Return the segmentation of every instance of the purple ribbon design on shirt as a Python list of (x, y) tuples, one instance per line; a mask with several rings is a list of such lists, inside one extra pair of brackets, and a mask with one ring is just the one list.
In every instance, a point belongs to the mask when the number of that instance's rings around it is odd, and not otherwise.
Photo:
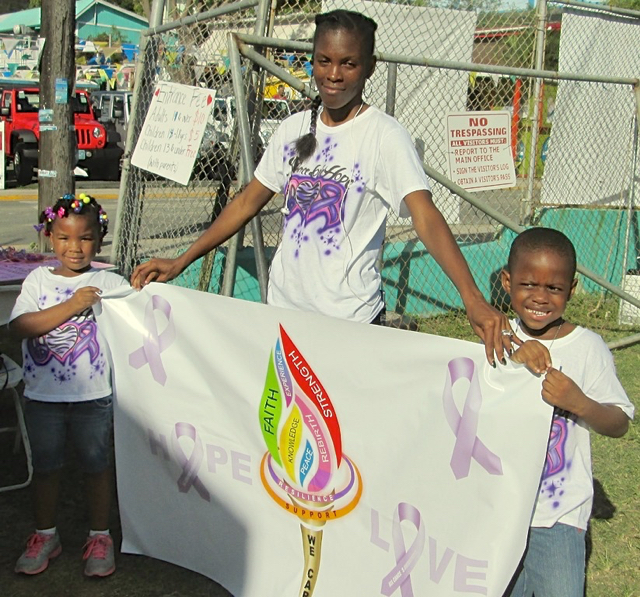
[[(193, 486), (203, 500), (210, 502), (210, 494), (197, 474), (204, 456), (204, 448), (202, 442), (198, 436), (195, 427), (188, 423), (180, 422), (175, 424), (175, 433), (174, 452), (183, 469), (177, 483), (180, 492), (185, 493)], [(182, 449), (178, 440), (182, 437), (189, 437), (193, 442), (193, 448), (191, 454), (188, 458)]]
[[(148, 363), (154, 380), (164, 386), (167, 380), (167, 376), (163, 366), (161, 355), (173, 342), (176, 336), (175, 327), (171, 317), (171, 307), (168, 301), (158, 295), (153, 295), (145, 308), (144, 325), (147, 332), (143, 339), (143, 346), (129, 355), (129, 363), (133, 368), (138, 369)], [(162, 334), (158, 334), (154, 311), (159, 310), (167, 319), (167, 325)]]
[[(502, 467), (500, 458), (489, 450), (477, 436), (479, 413), (482, 402), (482, 395), (474, 361), (466, 357), (459, 357), (450, 361), (448, 365), (448, 375), (443, 394), (443, 405), (446, 418), (449, 425), (456, 436), (456, 440), (450, 464), (457, 480), (468, 476), (472, 457), (488, 472), (495, 475), (502, 475)], [(453, 400), (453, 386), (459, 379), (467, 379), (470, 384), (461, 416)]]
[[(410, 576), (411, 572), (417, 563), (423, 551), (425, 543), (425, 529), (419, 512), (413, 505), (402, 502), (398, 504), (394, 519), (392, 533), (396, 563), (393, 569), (383, 578), (381, 592), (384, 596), (389, 596), (400, 587), (401, 597), (413, 597), (413, 593)], [(401, 522), (408, 521), (414, 525), (417, 531), (416, 537), (408, 550), (405, 547)]]

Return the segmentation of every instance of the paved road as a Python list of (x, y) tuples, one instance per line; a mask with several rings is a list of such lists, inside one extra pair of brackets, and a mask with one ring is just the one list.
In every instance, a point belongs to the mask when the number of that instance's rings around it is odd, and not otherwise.
[[(20, 249), (27, 249), (32, 243), (37, 242), (37, 234), (33, 227), (38, 221), (38, 184), (34, 184), (24, 187), (16, 187), (0, 190), (0, 247), (6, 247), (11, 246)], [(110, 232), (105, 239), (103, 246), (103, 255), (108, 256), (111, 249), (112, 234), (116, 219), (116, 214), (119, 182), (81, 181), (76, 181), (76, 192), (86, 192), (95, 197), (108, 213), (111, 223)]]

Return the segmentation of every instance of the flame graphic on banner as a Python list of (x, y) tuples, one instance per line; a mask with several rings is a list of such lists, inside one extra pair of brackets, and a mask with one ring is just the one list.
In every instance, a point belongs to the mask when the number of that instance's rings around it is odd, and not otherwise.
[(300, 519), (303, 544), (305, 569), (299, 596), (311, 597), (316, 584), (320, 563), (323, 528), (327, 520), (342, 517), (354, 509), (362, 495), (362, 481), (358, 470), (352, 461), (343, 453), (340, 426), (330, 397), (309, 364), (280, 325), (280, 335), (270, 356), (259, 414), (260, 425), (267, 449), (261, 464), (261, 477), (264, 487), (276, 503)]

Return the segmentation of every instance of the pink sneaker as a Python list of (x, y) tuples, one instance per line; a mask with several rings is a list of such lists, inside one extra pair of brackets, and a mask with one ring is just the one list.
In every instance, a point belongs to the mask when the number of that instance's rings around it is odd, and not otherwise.
[(57, 530), (54, 534), (33, 533), (27, 540), (27, 546), (25, 551), (18, 560), (15, 567), (15, 572), (31, 575), (39, 574), (47, 568), (50, 560), (60, 555), (62, 548)]
[(88, 538), (85, 547), (85, 552), (83, 558), (86, 562), (84, 573), (87, 576), (105, 577), (111, 575), (115, 570), (115, 565), (113, 541), (110, 535), (106, 534), (99, 534)]

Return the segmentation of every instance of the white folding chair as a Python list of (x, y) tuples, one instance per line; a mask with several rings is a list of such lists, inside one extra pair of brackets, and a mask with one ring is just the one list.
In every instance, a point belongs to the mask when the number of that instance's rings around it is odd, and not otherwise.
[(13, 450), (14, 454), (18, 452), (18, 448), (21, 439), (23, 444), (27, 462), (28, 476), (25, 482), (17, 484), (0, 487), (0, 492), (24, 488), (30, 484), (33, 475), (32, 454), (24, 418), (22, 403), (22, 399), (16, 388), (22, 379), (22, 369), (16, 362), (4, 355), (0, 355), (3, 363), (0, 366), (0, 396), (9, 395), (13, 398), (17, 421), (17, 425), (13, 426), (0, 428), (0, 433), (5, 432), (14, 432), (16, 436)]

